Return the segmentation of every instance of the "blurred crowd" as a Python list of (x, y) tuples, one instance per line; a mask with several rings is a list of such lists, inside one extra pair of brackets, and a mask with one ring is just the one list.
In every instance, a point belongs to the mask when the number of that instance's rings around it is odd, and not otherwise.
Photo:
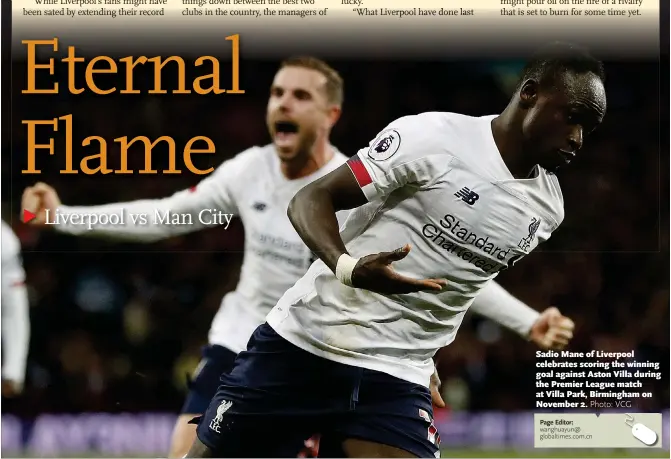
[[(223, 295), (235, 287), (242, 258), (243, 228), (238, 221), (227, 230), (216, 228), (150, 245), (122, 244), (37, 231), (19, 223), (20, 194), (25, 186), (42, 179), (55, 187), (66, 204), (96, 204), (165, 196), (196, 183), (200, 178), (187, 172), (179, 176), (144, 175), (110, 176), (58, 175), (64, 161), (58, 150), (64, 139), (58, 137), (56, 155), (38, 153), (39, 177), (19, 174), (26, 163), (26, 130), (20, 119), (47, 119), (68, 114), (74, 115), (75, 158), (82, 156), (80, 141), (89, 134), (111, 139), (126, 135), (173, 136), (179, 152), (188, 139), (199, 134), (212, 138), (218, 154), (198, 157), (198, 167), (218, 164), (247, 147), (269, 142), (264, 120), (265, 104), (277, 62), (242, 62), (240, 76), (245, 95), (197, 96), (20, 96), (21, 84), (15, 86), (13, 145), (2, 145), (3, 219), (10, 221), (22, 242), (30, 292), (32, 332), (26, 391), (18, 400), (3, 400), (3, 411), (30, 417), (42, 412), (121, 411), (178, 411), (186, 388), (186, 376), (195, 367), (212, 318)], [(499, 277), (501, 284), (539, 311), (554, 304), (577, 323), (572, 350), (636, 350), (636, 359), (660, 361), (665, 378), (646, 384), (655, 396), (640, 401), (644, 409), (669, 408), (669, 338), (668, 203), (659, 196), (668, 196), (668, 151), (660, 156), (659, 67), (654, 63), (624, 62), (607, 64), (608, 113), (602, 127), (590, 138), (576, 163), (560, 174), (566, 205), (566, 220), (547, 244)], [(336, 62), (331, 63), (345, 77), (345, 111), (332, 136), (333, 144), (349, 156), (368, 143), (380, 129), (398, 116), (436, 110), (482, 115), (496, 113), (506, 107), (519, 62)], [(437, 356), (446, 398), (454, 410), (523, 410), (535, 408), (535, 347), (488, 321), (473, 317), (464, 323), (454, 343)], [(13, 81), (25, 81), (22, 64), (14, 67)], [(118, 150), (110, 143), (110, 164), (118, 163)], [(159, 167), (162, 160), (156, 152), (153, 157)]]

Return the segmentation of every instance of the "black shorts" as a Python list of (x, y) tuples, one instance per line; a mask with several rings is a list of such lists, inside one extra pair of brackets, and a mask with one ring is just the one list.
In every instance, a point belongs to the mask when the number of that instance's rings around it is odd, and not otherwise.
[(439, 453), (439, 436), (434, 425), (431, 396), (427, 388), (379, 372), (337, 363), (317, 356), (300, 349), (282, 338), (266, 323), (257, 328), (249, 342), (247, 350), (240, 353), (231, 372), (221, 376), (221, 384), (204, 415), (200, 420), (197, 431), (199, 440), (213, 450), (214, 457), (296, 457), (306, 439), (315, 434), (322, 434), (320, 457), (330, 439), (356, 438), (400, 448), (420, 457), (437, 457)]
[(232, 369), (237, 354), (230, 350), (218, 345), (207, 345), (202, 348), (202, 354), (201, 359), (197, 368), (188, 384), (189, 391), (181, 410), (181, 414), (203, 414), (206, 410), (215, 394), (220, 383), (220, 378), (223, 373), (227, 373)]

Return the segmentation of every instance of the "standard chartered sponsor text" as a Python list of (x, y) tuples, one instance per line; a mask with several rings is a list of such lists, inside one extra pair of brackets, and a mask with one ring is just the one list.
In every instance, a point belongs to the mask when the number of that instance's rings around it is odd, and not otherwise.
[(429, 241), (444, 250), (472, 264), (486, 272), (492, 274), (505, 268), (510, 258), (510, 248), (503, 249), (490, 240), (490, 236), (476, 233), (466, 226), (453, 215), (447, 214), (437, 223), (427, 223), (422, 228), (422, 235)]
[(636, 402), (642, 398), (650, 398), (654, 395), (645, 389), (647, 380), (658, 380), (662, 378), (659, 362), (637, 360), (634, 351), (622, 352), (609, 352), (594, 350), (589, 352), (555, 351), (537, 351), (536, 374), (536, 408), (630, 408), (636, 406)]

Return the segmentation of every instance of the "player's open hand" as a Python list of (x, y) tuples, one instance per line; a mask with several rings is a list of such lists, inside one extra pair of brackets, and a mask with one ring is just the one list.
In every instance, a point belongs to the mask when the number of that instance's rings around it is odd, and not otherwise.
[(529, 338), (542, 349), (547, 350), (560, 350), (566, 347), (573, 337), (573, 332), (575, 327), (574, 323), (570, 318), (563, 316), (559, 310), (555, 307), (550, 307), (541, 313), (541, 314), (533, 325), (530, 332)]
[(359, 259), (352, 272), (352, 283), (354, 287), (365, 289), (384, 294), (401, 294), (422, 291), (440, 291), (447, 282), (443, 279), (414, 279), (400, 275), (392, 268), (391, 264), (406, 257), (411, 247), (407, 245), (392, 252), (386, 252), (365, 256)]
[(42, 182), (38, 182), (34, 186), (26, 188), (22, 196), (21, 208), (35, 215), (35, 219), (25, 222), (32, 225), (44, 225), (47, 220), (47, 209), (53, 217), (56, 210), (61, 204), (60, 198), (54, 188)]

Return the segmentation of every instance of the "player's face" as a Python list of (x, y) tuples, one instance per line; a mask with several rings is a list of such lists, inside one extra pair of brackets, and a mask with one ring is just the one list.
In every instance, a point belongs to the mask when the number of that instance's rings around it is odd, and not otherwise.
[(281, 160), (286, 161), (292, 160), (300, 156), (307, 158), (310, 154), (313, 145), (320, 136), (327, 136), (334, 122), (332, 117), (333, 107), (329, 103), (324, 89), (327, 78), (319, 72), (311, 69), (299, 67), (284, 67), (278, 71), (272, 84), (267, 109), (267, 123), (271, 137)]
[(538, 164), (549, 170), (554, 170), (570, 162), (582, 147), (585, 139), (602, 121), (606, 111), (606, 100), (605, 89), (600, 79), (594, 73), (578, 75), (566, 73), (554, 84), (541, 89), (533, 80), (523, 85), (520, 95), (524, 104), (529, 107), (523, 123), (524, 147), (525, 152), (533, 155)]

